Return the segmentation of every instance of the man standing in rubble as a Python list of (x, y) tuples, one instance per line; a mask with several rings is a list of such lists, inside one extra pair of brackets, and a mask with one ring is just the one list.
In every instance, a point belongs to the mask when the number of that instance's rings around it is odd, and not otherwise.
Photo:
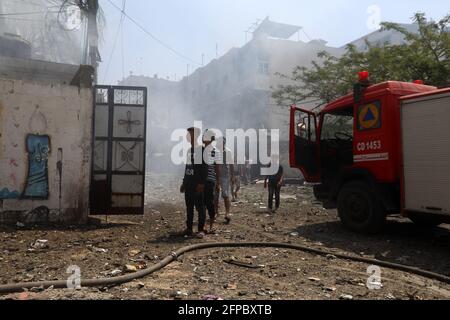
[(252, 180), (252, 160), (248, 159), (249, 160), (246, 160), (244, 167), (244, 175), (243, 173), (244, 179), (244, 184), (247, 185), (251, 184)]
[(185, 198), (187, 213), (187, 228), (183, 235), (188, 236), (193, 236), (194, 207), (198, 213), (198, 237), (202, 239), (205, 235), (206, 211), (205, 212), (204, 193), (207, 176), (207, 166), (202, 155), (204, 150), (202, 146), (198, 144), (198, 140), (201, 134), (201, 130), (197, 128), (192, 127), (188, 129), (187, 138), (191, 145), (191, 147), (188, 154), (183, 182), (180, 191), (185, 194)]
[(208, 167), (208, 172), (207, 179), (205, 187), (204, 196), (206, 208), (207, 208), (210, 220), (210, 226), (209, 233), (213, 235), (216, 231), (214, 227), (216, 217), (215, 198), (215, 194), (220, 192), (221, 178), (220, 170), (221, 168), (218, 152), (212, 144), (215, 140), (215, 133), (211, 130), (206, 130), (206, 131), (203, 137), (203, 141), (205, 148), (205, 156), (204, 154), (205, 161)]
[(238, 164), (234, 164), (234, 170), (235, 168), (234, 177), (234, 182), (232, 179), (232, 188), (231, 186), (232, 192), (232, 202), (237, 202), (239, 197), (239, 194), (238, 194), (241, 188), (241, 177), (243, 176), (244, 172), (243, 165)]
[(221, 172), (220, 185), (221, 192), (216, 194), (215, 205), (217, 217), (219, 214), (219, 209), (220, 195), (224, 199), (225, 207), (225, 221), (228, 225), (231, 221), (231, 203), (230, 196), (231, 186), (231, 182), (234, 181), (234, 162), (232, 154), (230, 150), (226, 146), (226, 137), (221, 137), (217, 139), (217, 146), (220, 153), (221, 168), (220, 171)]
[[(266, 177), (264, 183), (264, 188), (267, 189), (267, 187), (269, 192), (268, 203), (268, 212), (275, 213), (280, 207), (280, 203), (281, 191), (283, 183), (284, 177), (284, 172), (283, 168), (280, 164), (279, 159), (279, 155), (274, 155), (271, 162), (270, 167), (274, 166), (276, 169), (276, 173), (272, 175)], [(273, 209), (273, 199), (275, 195), (275, 209)]]

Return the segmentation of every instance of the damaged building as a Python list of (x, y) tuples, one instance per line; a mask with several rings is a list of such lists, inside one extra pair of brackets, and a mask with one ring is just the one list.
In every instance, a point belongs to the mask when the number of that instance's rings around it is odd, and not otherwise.
[[(160, 141), (170, 141), (172, 130), (192, 125), (194, 120), (202, 120), (205, 126), (222, 130), (229, 129), (280, 129), (280, 143), (281, 161), (289, 177), (299, 177), (299, 170), (289, 170), (289, 106), (279, 106), (272, 97), (273, 90), (279, 86), (293, 84), (290, 80), (279, 74), (290, 75), (296, 66), (311, 67), (319, 52), (325, 51), (334, 56), (339, 57), (345, 52), (345, 46), (339, 48), (328, 46), (326, 41), (318, 39), (305, 42), (295, 36), (302, 27), (274, 22), (266, 18), (253, 29), (253, 38), (242, 47), (233, 49), (179, 81), (172, 81), (162, 78), (131, 75), (119, 83), (123, 85), (133, 85), (146, 86), (149, 91), (149, 116), (148, 121), (151, 125), (149, 131), (149, 158), (150, 168), (170, 168), (171, 144), (160, 144)], [(380, 30), (352, 42), (359, 50), (367, 50), (367, 41), (376, 45), (387, 43), (399, 44), (405, 41), (399, 32)], [(313, 108), (322, 103), (318, 100), (312, 100), (303, 103), (302, 107)], [(417, 32), (417, 25), (401, 25), (411, 32)]]
[[(273, 22), (266, 18), (253, 33), (253, 39), (240, 48), (234, 48), (221, 57), (198, 69), (192, 74), (177, 82), (140, 76), (131, 76), (121, 82), (120, 85), (146, 85), (149, 89), (149, 123), (154, 122), (153, 116), (160, 119), (159, 115), (169, 113), (172, 117), (166, 117), (156, 123), (161, 129), (151, 125), (149, 139), (152, 140), (152, 135), (160, 136), (162, 132), (167, 132), (164, 136), (165, 141), (170, 141), (170, 135), (173, 129), (194, 124), (193, 120), (202, 120), (205, 126), (222, 130), (229, 129), (279, 129), (281, 138), (280, 144), (282, 163), (291, 177), (299, 177), (298, 170), (289, 170), (288, 160), (289, 120), (289, 106), (279, 107), (272, 97), (273, 89), (282, 84), (289, 84), (288, 80), (281, 78), (277, 73), (290, 74), (297, 65), (309, 67), (320, 51), (327, 51), (334, 55), (340, 55), (345, 50), (327, 46), (325, 41), (317, 40), (306, 42), (290, 39), (302, 29), (298, 26)], [(170, 162), (170, 148), (159, 150), (158, 143), (150, 144), (150, 157), (153, 161)], [(153, 153), (158, 153), (159, 157), (154, 160)], [(175, 118), (181, 114), (184, 121)]]
[(73, 223), (84, 223), (88, 217), (90, 172), (91, 167), (92, 113), (93, 108), (92, 93), (92, 84), (93, 68), (89, 66), (82, 66), (41, 61), (15, 55), (13, 48), (16, 41), (20, 47), (26, 45), (22, 40), (7, 35), (0, 38), (0, 48), (10, 48), (1, 51), (0, 60), (0, 223), (11, 222), (31, 223), (42, 222)]

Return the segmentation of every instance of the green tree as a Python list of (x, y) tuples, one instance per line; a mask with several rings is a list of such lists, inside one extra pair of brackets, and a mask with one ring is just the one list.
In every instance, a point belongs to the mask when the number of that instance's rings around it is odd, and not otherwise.
[(416, 13), (412, 21), (418, 25), (418, 33), (410, 32), (397, 23), (382, 22), (382, 30), (394, 30), (404, 35), (405, 43), (400, 45), (394, 45), (387, 43), (381, 44), (374, 44), (366, 42), (368, 48), (365, 52), (358, 51), (356, 47), (352, 45), (347, 46), (344, 54), (338, 58), (326, 52), (319, 52), (317, 61), (312, 61), (312, 68), (296, 67), (291, 75), (278, 74), (281, 77), (291, 80), (292, 84), (280, 86), (273, 92), (273, 96), (279, 105), (297, 104), (308, 99), (318, 99), (327, 103), (350, 92), (355, 82), (358, 71), (366, 70), (370, 71), (372, 84), (390, 80), (394, 80), (410, 82), (419, 79), (423, 80), (426, 84), (438, 86), (447, 86), (450, 82), (450, 42), (449, 31), (450, 13), (438, 22), (427, 20), (423, 13)]

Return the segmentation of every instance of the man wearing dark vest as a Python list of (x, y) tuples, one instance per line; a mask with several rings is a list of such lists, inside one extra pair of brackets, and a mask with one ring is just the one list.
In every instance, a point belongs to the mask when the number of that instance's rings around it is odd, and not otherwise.
[(188, 132), (187, 138), (191, 144), (191, 148), (188, 153), (188, 157), (186, 165), (184, 178), (180, 191), (185, 194), (185, 198), (187, 213), (187, 228), (185, 232), (185, 236), (193, 236), (194, 207), (198, 213), (198, 237), (203, 238), (205, 234), (206, 210), (205, 212), (204, 193), (207, 176), (207, 166), (202, 155), (204, 150), (202, 146), (198, 144), (198, 140), (201, 134), (201, 130), (193, 127), (187, 130)]

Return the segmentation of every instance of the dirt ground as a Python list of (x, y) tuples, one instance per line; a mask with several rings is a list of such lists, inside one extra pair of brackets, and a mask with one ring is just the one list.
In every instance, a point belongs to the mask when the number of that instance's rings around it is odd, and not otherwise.
[[(101, 218), (102, 224), (80, 228), (0, 227), (0, 284), (31, 281), (66, 279), (71, 275), (66, 273), (69, 266), (78, 265), (83, 278), (100, 278), (123, 274), (134, 269), (150, 266), (180, 247), (194, 243), (228, 241), (251, 242), (255, 241), (296, 243), (337, 253), (370, 257), (417, 267), (450, 276), (450, 229), (447, 224), (433, 230), (424, 230), (400, 217), (390, 218), (386, 229), (382, 234), (371, 236), (355, 234), (345, 231), (338, 221), (336, 212), (324, 209), (314, 201), (310, 187), (289, 186), (283, 187), (282, 208), (275, 214), (268, 214), (266, 208), (266, 192), (261, 184), (243, 187), (239, 202), (233, 204), (233, 222), (229, 225), (223, 224), (223, 214), (219, 219), (218, 234), (201, 240), (185, 238), (177, 235), (184, 227), (185, 215), (182, 196), (178, 191), (181, 177), (158, 175), (148, 175), (147, 209), (144, 217), (129, 216)], [(335, 259), (333, 256), (323, 257), (295, 251), (268, 249), (214, 249), (185, 255), (161, 271), (146, 278), (116, 287), (73, 290), (62, 290), (35, 288), (25, 293), (0, 296), (0, 299), (205, 299), (210, 298), (233, 299), (429, 299), (450, 299), (450, 286), (440, 282), (398, 271), (381, 268), (381, 290), (369, 290), (366, 285), (369, 275), (367, 271), (368, 265)], [(250, 268), (224, 262), (231, 259), (249, 264)], [(47, 240), (41, 248), (32, 248), (36, 240)]]

